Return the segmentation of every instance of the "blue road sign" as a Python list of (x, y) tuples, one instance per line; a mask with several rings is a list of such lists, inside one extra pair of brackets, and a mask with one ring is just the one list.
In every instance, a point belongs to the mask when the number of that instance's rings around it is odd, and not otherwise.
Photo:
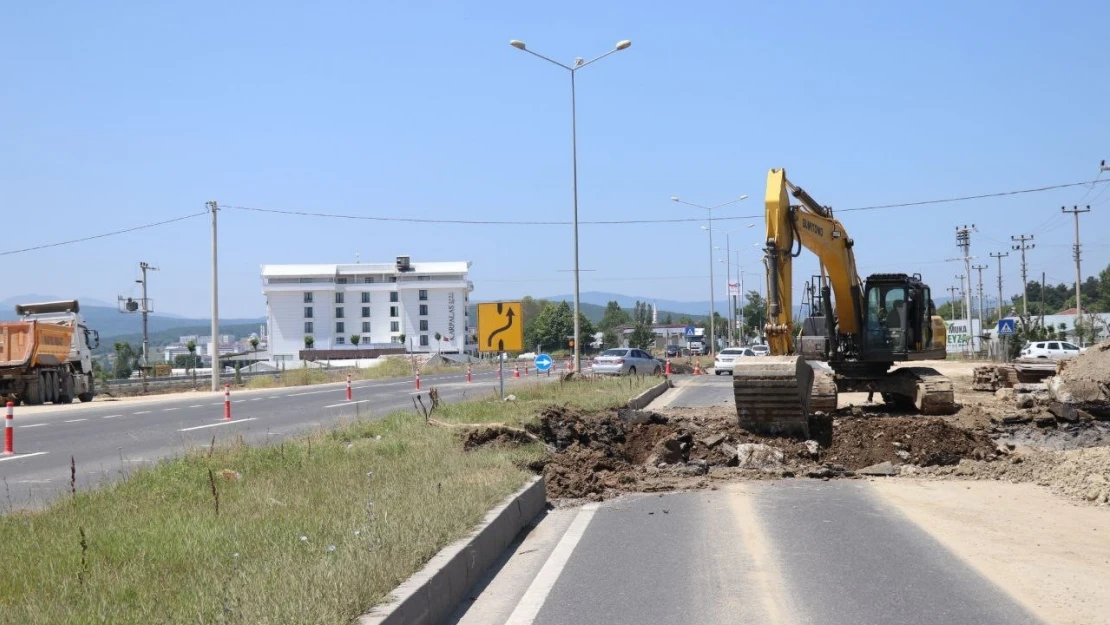
[(553, 362), (551, 357), (546, 354), (540, 354), (535, 357), (534, 363), (538, 372), (544, 372), (552, 368)]
[(1013, 335), (1015, 332), (1015, 324), (1014, 319), (1001, 319), (998, 323), (998, 334), (1003, 336), (1008, 335)]
[(696, 335), (696, 330), (694, 326), (690, 325), (685, 328), (685, 336), (688, 338), (694, 338)]

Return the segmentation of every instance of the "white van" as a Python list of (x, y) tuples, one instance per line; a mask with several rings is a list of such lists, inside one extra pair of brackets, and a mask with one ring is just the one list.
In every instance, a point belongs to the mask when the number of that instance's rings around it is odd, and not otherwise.
[(1040, 341), (1036, 342), (1027, 343), (1023, 348), (1020, 355), (1023, 358), (1030, 358), (1060, 360), (1074, 357), (1086, 350), (1066, 341)]

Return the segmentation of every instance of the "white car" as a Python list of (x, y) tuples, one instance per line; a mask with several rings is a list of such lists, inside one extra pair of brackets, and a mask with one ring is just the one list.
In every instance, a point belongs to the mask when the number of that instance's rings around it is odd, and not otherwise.
[(1074, 357), (1087, 350), (1065, 341), (1039, 341), (1035, 342), (1027, 343), (1023, 348), (1020, 355), (1023, 358), (1030, 358), (1060, 360)]
[(770, 349), (768, 345), (755, 345), (750, 347), (756, 356), (770, 356)]
[(724, 373), (732, 374), (733, 361), (738, 358), (749, 357), (753, 357), (756, 355), (752, 348), (736, 348), (727, 348), (720, 351), (715, 358), (714, 367), (715, 376)]

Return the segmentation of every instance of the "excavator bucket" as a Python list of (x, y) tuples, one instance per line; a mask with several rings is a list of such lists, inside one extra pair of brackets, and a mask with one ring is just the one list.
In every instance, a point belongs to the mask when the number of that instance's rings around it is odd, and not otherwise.
[(769, 356), (738, 359), (733, 363), (733, 381), (735, 401), (741, 427), (752, 432), (770, 435), (809, 436), (808, 416), (810, 412), (811, 395), (814, 379), (814, 368), (800, 356)]
[(836, 410), (838, 396), (834, 372), (826, 362), (808, 361), (796, 356), (773, 356), (736, 360), (733, 364), (733, 376), (734, 394), (740, 426), (749, 431), (762, 434), (813, 437), (825, 434), (812, 431), (815, 423), (825, 423), (812, 417), (819, 412), (829, 416)]

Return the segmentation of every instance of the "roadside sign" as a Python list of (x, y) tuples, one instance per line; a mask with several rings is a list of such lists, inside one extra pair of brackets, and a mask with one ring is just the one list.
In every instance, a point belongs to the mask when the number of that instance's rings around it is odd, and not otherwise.
[(523, 351), (523, 323), (521, 302), (499, 302), (481, 303), (477, 304), (478, 322), (478, 347), (480, 352), (489, 353)]
[(1015, 324), (1014, 319), (1001, 319), (998, 323), (998, 333), (1000, 336), (1013, 335), (1015, 332)]
[(688, 325), (685, 329), (685, 336), (688, 338), (694, 338), (696, 335), (696, 328), (692, 325)]
[(546, 354), (540, 354), (536, 356), (534, 363), (536, 370), (539, 372), (545, 372), (552, 368), (553, 362), (551, 357)]

